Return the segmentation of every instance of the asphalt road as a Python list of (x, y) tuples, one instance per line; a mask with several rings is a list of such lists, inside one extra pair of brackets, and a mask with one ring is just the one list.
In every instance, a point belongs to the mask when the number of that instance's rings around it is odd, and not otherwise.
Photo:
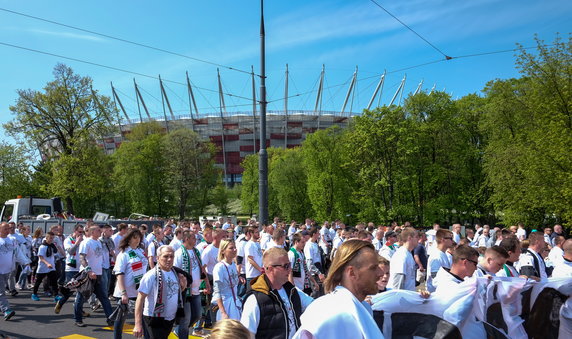
[[(97, 311), (92, 312), (87, 302), (84, 306), (84, 311), (89, 312), (91, 315), (83, 320), (86, 327), (81, 328), (76, 326), (73, 316), (73, 305), (74, 297), (70, 298), (63, 307), (60, 314), (55, 314), (54, 309), (55, 303), (52, 297), (47, 297), (39, 294), (41, 301), (35, 301), (31, 300), (31, 291), (19, 291), (19, 295), (15, 297), (8, 297), (11, 307), (16, 313), (8, 322), (0, 317), (0, 332), (14, 339), (51, 339), (55, 338), (62, 339), (68, 339), (113, 338), (113, 327), (107, 327), (104, 313), (101, 309)], [(134, 322), (132, 315), (129, 315), (125, 324), (123, 338), (130, 339), (136, 338), (130, 333)], [(177, 339), (173, 333), (169, 338)], [(200, 338), (198, 337), (188, 336), (191, 338)], [(113, 301), (111, 305), (116, 305)]]

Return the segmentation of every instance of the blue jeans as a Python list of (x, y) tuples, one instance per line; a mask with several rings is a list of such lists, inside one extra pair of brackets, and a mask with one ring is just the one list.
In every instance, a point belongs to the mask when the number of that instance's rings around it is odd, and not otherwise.
[(109, 294), (109, 287), (111, 275), (111, 269), (109, 268), (103, 268), (102, 271), (102, 283), (105, 293), (106, 296), (110, 295)]
[[(109, 299), (107, 295), (107, 290), (104, 290), (104, 287), (102, 283), (102, 275), (97, 275), (94, 286), (94, 293), (96, 297), (101, 303), (106, 317), (110, 316), (112, 312), (112, 308)], [(83, 307), (84, 299), (82, 293), (76, 293), (76, 296), (74, 306), (74, 317), (76, 322), (82, 322), (83, 318)]]
[(198, 295), (193, 295), (189, 297), (185, 301), (183, 305), (185, 314), (184, 318), (180, 319), (178, 327), (176, 328), (176, 332), (179, 338), (188, 338), (189, 332), (189, 328), (201, 318), (202, 311), (201, 306), (201, 298), (200, 294)]
[(25, 273), (24, 270), (26, 266), (27, 265), (21, 265), (21, 270), (22, 268), (18, 281), (18, 283), (21, 289), (27, 289), (27, 283), (28, 273)]

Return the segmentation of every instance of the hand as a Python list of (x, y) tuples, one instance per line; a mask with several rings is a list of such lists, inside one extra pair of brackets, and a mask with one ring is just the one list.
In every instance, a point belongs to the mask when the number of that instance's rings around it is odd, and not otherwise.
[(364, 301), (370, 304), (371, 306), (372, 302), (372, 297), (369, 295), (365, 297)]
[(133, 329), (133, 335), (138, 338), (143, 337), (143, 330), (141, 324), (139, 324), (136, 322)]
[(244, 277), (240, 276), (239, 278), (239, 282), (240, 284), (244, 284), (246, 283), (246, 279)]
[(185, 276), (183, 274), (179, 273), (178, 276), (181, 290), (183, 290), (187, 288), (187, 280)]
[(325, 275), (321, 273), (318, 275), (320, 282), (323, 282), (325, 279)]
[(207, 294), (211, 294), (211, 289), (210, 285), (207, 285), (205, 289), (204, 288), (204, 293)]
[(420, 272), (424, 272), (427, 270), (424, 268), (420, 268), (420, 270), (419, 268)]
[(224, 319), (229, 319), (229, 315), (225, 312), (221, 312), (221, 318)]
[(90, 271), (89, 273), (88, 271), (88, 277), (93, 280), (94, 280), (98, 277), (97, 276), (94, 272)]
[(429, 298), (431, 294), (429, 291), (423, 290), (419, 292), (420, 296), (425, 299)]
[(124, 304), (128, 304), (129, 300), (128, 296), (125, 294), (124, 293), (121, 297), (121, 303)]
[(51, 269), (52, 268), (54, 267), (50, 264), (47, 264), (47, 267)]

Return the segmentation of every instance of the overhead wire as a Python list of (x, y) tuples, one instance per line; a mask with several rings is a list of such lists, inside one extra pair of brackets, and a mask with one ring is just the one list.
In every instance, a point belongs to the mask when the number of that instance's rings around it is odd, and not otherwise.
[[(251, 75), (251, 72), (213, 62), (206, 60), (193, 57), (189, 56), (183, 54), (152, 46), (117, 37), (93, 31), (51, 20), (11, 10), (4, 8), (0, 8), (0, 10), (10, 13), (41, 21), (68, 28), (92, 34), (126, 43), (149, 49), (150, 49), (177, 56), (223, 68)], [(258, 76), (260, 75), (254, 74)]]
[[(78, 62), (104, 68), (148, 78), (156, 80), (160, 80), (158, 77), (138, 72), (128, 70), (116, 67), (93, 62), (85, 60), (61, 55), (53, 53), (30, 48), (7, 43), (3, 42), (0, 42), (0, 45), (2, 45), (10, 47), (29, 51), (37, 53), (56, 57), (64, 59)], [(162, 78), (163, 82), (168, 82), (184, 86), (187, 86), (187, 84), (182, 82)], [(247, 100), (251, 100), (251, 98), (244, 97), (236, 95), (229, 93), (222, 93), (228, 96)], [(195, 88), (211, 92), (218, 93), (218, 91), (206, 88), (202, 88), (194, 85)]]
[(426, 39), (408, 25), (398, 18), (393, 14), (390, 12), (380, 4), (374, 0), (369, 0), (392, 17), (402, 25), (408, 29), (424, 41), (434, 49), (444, 56), (446, 60), (449, 60), (453, 58), (451, 57), (446, 54), (440, 49)]

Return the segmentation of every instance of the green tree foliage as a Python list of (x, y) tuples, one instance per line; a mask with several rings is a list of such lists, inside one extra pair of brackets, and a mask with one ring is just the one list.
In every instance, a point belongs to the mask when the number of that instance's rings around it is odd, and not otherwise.
[(492, 200), (497, 210), (503, 210), (505, 221), (509, 223), (520, 221), (537, 224), (548, 222), (553, 217), (570, 221), (572, 217), (572, 147), (572, 92), (570, 88), (572, 76), (572, 37), (565, 42), (557, 38), (553, 47), (545, 47), (543, 41), (538, 40), (538, 49), (536, 54), (532, 54), (523, 49), (517, 59), (517, 66), (522, 75), (520, 79), (496, 80), (488, 83), (485, 92), (488, 100), (481, 130), (488, 135), (484, 166), (489, 184), (493, 189)]
[(252, 154), (245, 157), (241, 164), (243, 169), (241, 191), (240, 197), (241, 197), (242, 210), (249, 215), (258, 214), (259, 205), (258, 184), (259, 186), (258, 167), (258, 154)]
[(321, 220), (330, 220), (338, 218), (343, 218), (354, 211), (350, 197), (351, 191), (351, 182), (349, 172), (344, 170), (344, 166), (348, 155), (344, 146), (344, 132), (337, 126), (333, 126), (325, 130), (321, 130), (309, 135), (303, 143), (302, 150), (304, 158), (304, 165), (307, 176), (307, 192), (316, 217)]
[(133, 140), (129, 137), (113, 155), (115, 164), (114, 171), (114, 178), (116, 190), (125, 193), (129, 202), (122, 214), (127, 214), (134, 212), (150, 215), (167, 215), (172, 211), (173, 199), (170, 192), (167, 173), (169, 166), (162, 134), (153, 132), (162, 130), (156, 122), (137, 125), (132, 129)]
[[(56, 64), (53, 72), (55, 79), (47, 83), (43, 91), (31, 90), (18, 90), (18, 98), (15, 105), (9, 108), (14, 116), (13, 120), (3, 126), (9, 133), (19, 140), (24, 139), (31, 149), (38, 150), (50, 160), (54, 160), (61, 156), (65, 156), (65, 160), (60, 161), (68, 164), (77, 163), (85, 151), (84, 147), (90, 147), (90, 141), (97, 137), (109, 134), (113, 130), (111, 121), (115, 121), (116, 110), (109, 98), (98, 94), (91, 89), (92, 79), (75, 74), (71, 68), (61, 64)], [(67, 210), (74, 212), (72, 195), (65, 196)], [(66, 178), (57, 176), (68, 171), (59, 171), (53, 173), (54, 181), (63, 182)], [(72, 194), (70, 190), (62, 190), (67, 193)]]
[[(214, 154), (214, 147), (211, 143), (201, 140), (198, 134), (189, 129), (183, 128), (178, 128), (166, 135), (164, 140), (165, 144), (166, 159), (168, 175), (167, 175), (169, 187), (177, 203), (177, 212), (182, 220), (187, 215), (193, 215), (197, 216), (202, 215), (204, 210), (208, 203), (207, 191), (214, 187), (217, 181), (218, 173), (214, 166), (213, 156)], [(187, 206), (191, 207), (190, 211)]]
[(300, 221), (313, 214), (307, 191), (307, 177), (304, 169), (302, 149), (298, 148), (288, 149), (281, 152), (272, 158), (269, 176), (269, 184), (274, 194), (272, 195), (276, 200), (277, 213), (270, 215), (281, 216), (288, 220), (294, 219)]
[(32, 194), (33, 190), (31, 184), (31, 171), (30, 164), (28, 163), (25, 151), (22, 147), (11, 145), (4, 142), (0, 142), (0, 201), (2, 202), (9, 199), (14, 199), (18, 195), (26, 196)]

